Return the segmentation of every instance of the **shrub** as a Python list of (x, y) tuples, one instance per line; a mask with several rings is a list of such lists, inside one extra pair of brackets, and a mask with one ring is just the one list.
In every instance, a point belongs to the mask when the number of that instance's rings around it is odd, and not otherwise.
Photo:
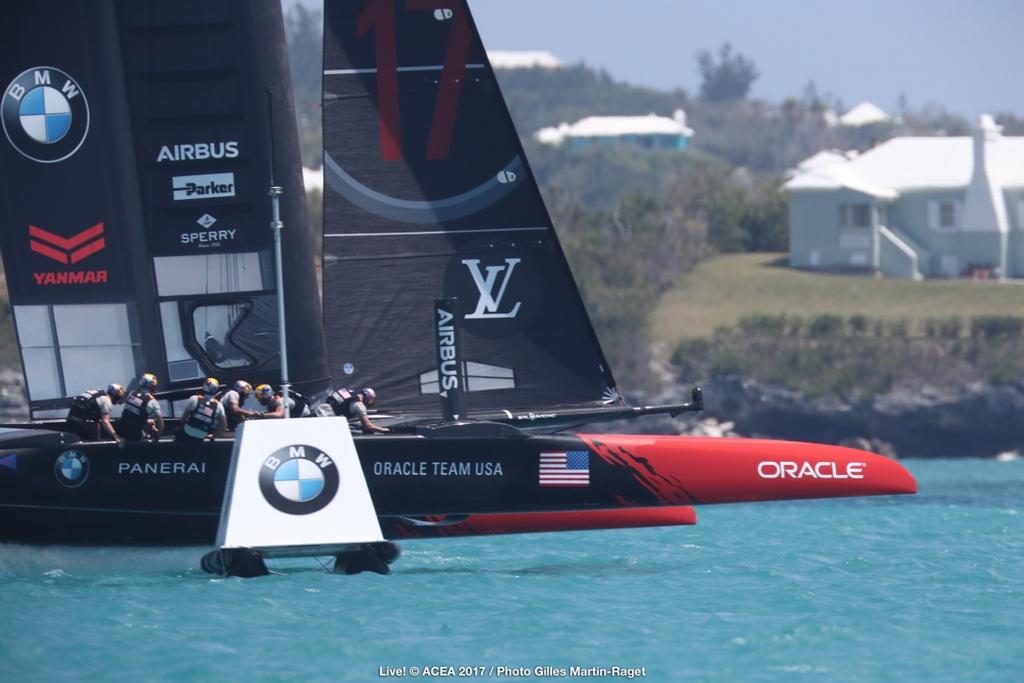
[(843, 318), (839, 316), (830, 314), (823, 314), (815, 317), (810, 320), (807, 331), (808, 337), (814, 339), (821, 339), (839, 336), (843, 330)]
[(1007, 338), (1020, 336), (1024, 328), (1024, 318), (1013, 316), (994, 316), (975, 316), (971, 322), (971, 337), (975, 339), (989, 339), (1002, 337)]
[(777, 315), (758, 314), (741, 318), (738, 324), (741, 331), (747, 335), (768, 336), (774, 337), (781, 336), (785, 333), (788, 322), (787, 316), (781, 314)]
[(868, 328), (868, 319), (865, 315), (852, 315), (848, 320), (848, 325), (851, 332), (858, 335), (862, 335), (866, 333)]

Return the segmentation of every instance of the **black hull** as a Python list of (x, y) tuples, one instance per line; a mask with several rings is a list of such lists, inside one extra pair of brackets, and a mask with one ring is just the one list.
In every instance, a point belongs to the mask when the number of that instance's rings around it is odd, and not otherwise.
[[(170, 441), (130, 444), (121, 450), (111, 443), (81, 443), (65, 434), (37, 431), (0, 441), (8, 466), (0, 467), (0, 506), (6, 522), (0, 529), (0, 542), (106, 545), (212, 545), (215, 539), (233, 443), (231, 439), (193, 445)], [(433, 515), (559, 511), (623, 507), (624, 492), (632, 505), (663, 505), (656, 497), (635, 483), (629, 472), (597, 461), (591, 463), (591, 485), (583, 487), (542, 487), (537, 479), (540, 452), (587, 449), (584, 441), (576, 436), (491, 436), (479, 437), (355, 436), (356, 446), (377, 512), (382, 518)], [(75, 482), (69, 482), (58, 471), (61, 457), (72, 450), (84, 455), (88, 470)], [(386, 522), (385, 531), (402, 526)]]
[[(389, 537), (424, 536), (396, 518), (533, 513), (543, 514), (529, 520), (513, 520), (512, 529), (536, 531), (595, 527), (572, 515), (573, 511), (606, 510), (620, 513), (612, 527), (647, 525), (630, 514), (637, 508), (686, 506), (703, 504), (915, 493), (916, 481), (899, 463), (877, 455), (837, 446), (767, 440), (645, 435), (598, 435), (530, 436), (505, 425), (474, 423), (428, 430), (418, 435), (357, 436), (354, 441), (371, 496)], [(6, 523), (0, 526), (0, 542), (146, 545), (213, 544), (234, 442), (132, 444), (121, 450), (113, 443), (79, 443), (63, 432), (23, 430), (0, 435), (0, 510)], [(552, 477), (551, 460), (568, 461), (572, 451), (573, 472), (559, 466)], [(495, 524), (484, 522), (480, 533), (502, 533)], [(464, 534), (475, 535), (477, 526), (469, 523)], [(670, 524), (693, 523), (681, 517)]]

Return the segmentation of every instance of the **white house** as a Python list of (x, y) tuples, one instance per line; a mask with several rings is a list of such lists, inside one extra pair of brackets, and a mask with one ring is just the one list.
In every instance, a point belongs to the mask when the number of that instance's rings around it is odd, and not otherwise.
[(839, 117), (838, 121), (840, 125), (851, 127), (858, 127), (872, 124), (889, 122), (891, 118), (886, 112), (877, 106), (870, 102), (865, 101), (857, 105), (845, 114)]
[(593, 116), (582, 119), (572, 124), (563, 123), (556, 127), (548, 127), (537, 131), (533, 136), (542, 143), (553, 145), (567, 145), (574, 149), (590, 145), (623, 142), (647, 149), (662, 149), (681, 150), (687, 148), (695, 132), (686, 125), (686, 116), (683, 110), (677, 109), (671, 118), (652, 113), (645, 116)]
[(895, 137), (851, 159), (842, 154), (818, 154), (801, 164), (782, 188), (789, 193), (790, 221), (790, 263), (797, 267), (826, 269), (855, 268), (906, 278), (979, 276), (1024, 277), (1024, 137), (1004, 137), (990, 115), (983, 115), (969, 137)]
[(489, 50), (487, 54), (492, 67), (496, 69), (541, 68), (554, 69), (562, 66), (561, 61), (549, 51), (536, 50), (532, 51), (515, 51)]

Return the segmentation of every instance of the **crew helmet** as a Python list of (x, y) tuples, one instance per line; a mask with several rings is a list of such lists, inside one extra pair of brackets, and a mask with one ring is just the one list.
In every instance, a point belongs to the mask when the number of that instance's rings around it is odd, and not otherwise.
[(239, 380), (234, 383), (233, 389), (240, 394), (251, 394), (253, 389), (251, 384), (244, 380)]
[(255, 395), (258, 400), (262, 402), (269, 401), (274, 395), (274, 390), (269, 384), (261, 384), (255, 388)]
[(138, 382), (138, 386), (143, 389), (155, 389), (158, 385), (158, 378), (153, 374), (147, 372), (140, 376)]
[(216, 394), (220, 389), (220, 383), (216, 378), (208, 377), (205, 382), (203, 389), (204, 393), (209, 395)]
[(377, 395), (374, 389), (369, 387), (366, 387), (361, 390), (361, 394), (365, 403), (368, 405), (372, 405), (376, 400)]
[(113, 402), (118, 404), (125, 396), (125, 390), (122, 385), (115, 383), (111, 383), (108, 387), (106, 392)]

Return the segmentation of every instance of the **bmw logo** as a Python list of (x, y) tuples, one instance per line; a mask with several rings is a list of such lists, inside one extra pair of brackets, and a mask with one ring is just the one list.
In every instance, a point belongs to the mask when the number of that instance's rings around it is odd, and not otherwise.
[(77, 82), (66, 73), (53, 67), (39, 66), (23, 71), (4, 90), (0, 118), (6, 138), (23, 156), (41, 163), (52, 163), (61, 161), (73, 155), (85, 140), (89, 126), (89, 108), (84, 92)]
[(57, 481), (66, 487), (73, 488), (81, 486), (87, 479), (89, 472), (89, 460), (84, 453), (74, 450), (69, 450), (61, 454), (55, 462), (54, 471)]
[(260, 489), (266, 501), (277, 510), (290, 514), (301, 515), (313, 513), (324, 508), (333, 500), (339, 485), (339, 475), (334, 462), (327, 454), (309, 445), (290, 445), (277, 450), (266, 458), (260, 468), (259, 481)]

